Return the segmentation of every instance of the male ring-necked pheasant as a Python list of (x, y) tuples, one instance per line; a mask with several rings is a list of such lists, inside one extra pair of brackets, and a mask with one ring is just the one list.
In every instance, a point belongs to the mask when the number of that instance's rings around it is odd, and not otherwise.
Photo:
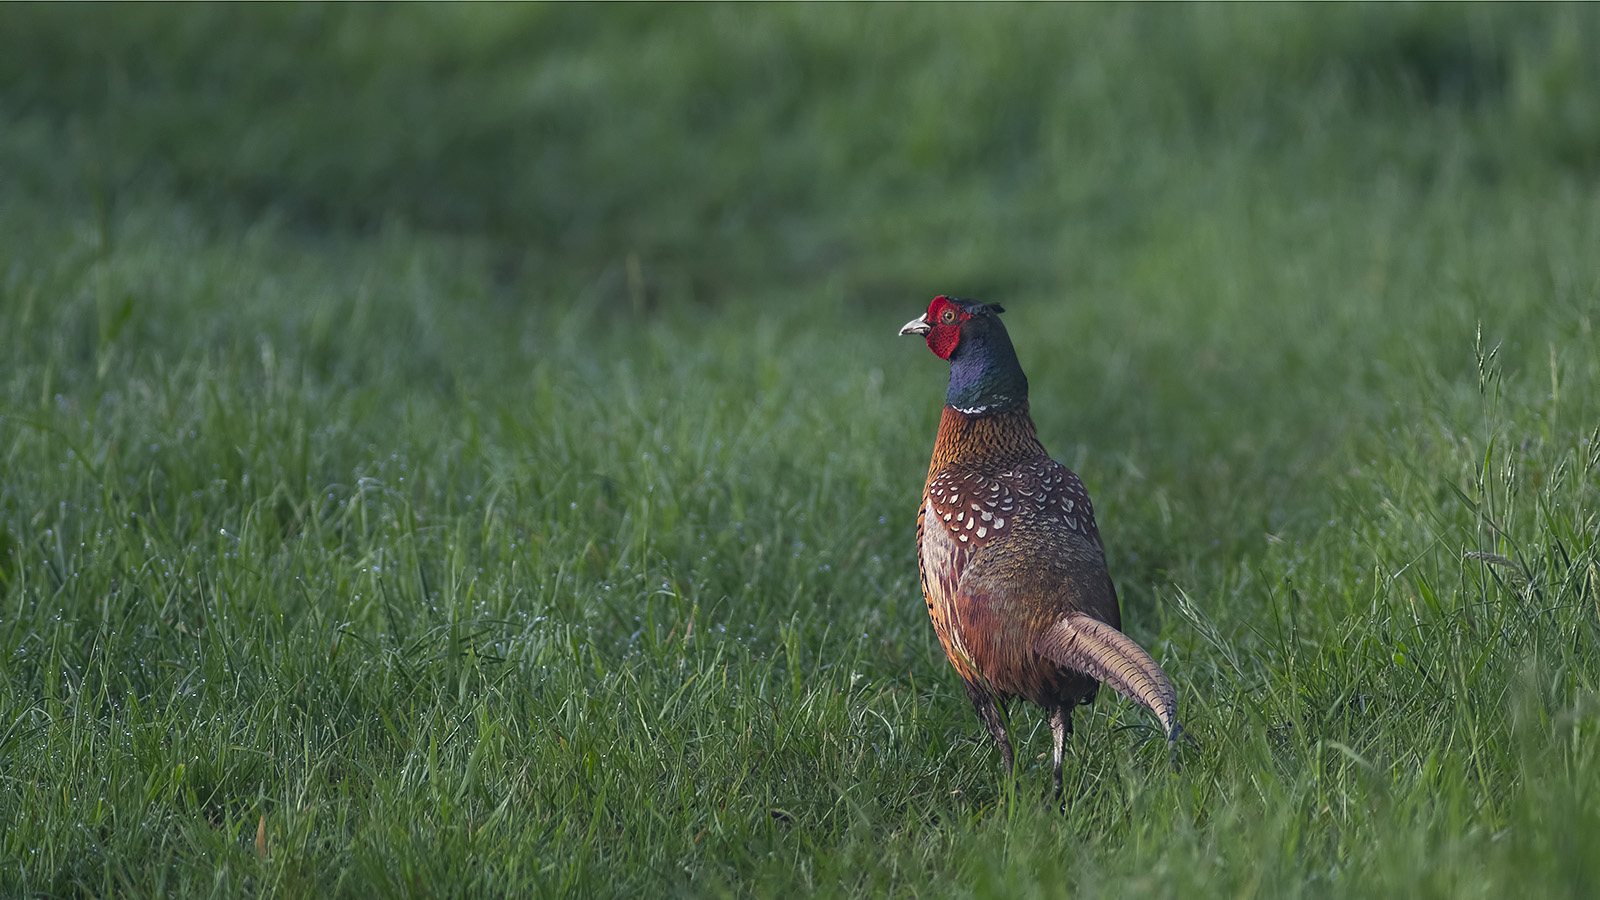
[(1000, 710), (1017, 696), (1047, 710), (1054, 737), (1054, 791), (1060, 795), (1064, 746), (1073, 706), (1092, 702), (1101, 681), (1148, 708), (1158, 718), (1170, 742), (1179, 735), (1175, 693), (1165, 674), (1145, 651), (1120, 631), (1120, 609), (1087, 493), (1078, 477), (1045, 453), (1030, 415), (1027, 383), (996, 305), (939, 296), (899, 333), (923, 335), (932, 352), (951, 363), (949, 387), (923, 495), (917, 531), (921, 580), (930, 615), (945, 653), (963, 681), (979, 717), (1001, 751), (1009, 775), (1014, 757)]

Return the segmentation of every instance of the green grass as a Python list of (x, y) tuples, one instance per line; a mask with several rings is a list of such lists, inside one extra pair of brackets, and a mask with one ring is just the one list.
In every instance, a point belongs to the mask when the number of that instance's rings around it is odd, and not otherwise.
[[(1600, 886), (1600, 121), (1593, 99), (1600, 18), (1588, 7), (69, 7), (0, 8), (0, 823), (0, 896), (929, 896), (1590, 897)], [(1012, 791), (927, 623), (915, 576), (912, 519), (944, 388), (944, 365), (895, 330), (939, 292), (1004, 302), (1045, 442), (1093, 492), (1128, 630), (1167, 667), (1195, 742), (1174, 775), (1147, 715), (1111, 695), (1077, 718), (1064, 814), (1046, 802), (1048, 733), (1031, 708), (1015, 713), (1021, 775)]]

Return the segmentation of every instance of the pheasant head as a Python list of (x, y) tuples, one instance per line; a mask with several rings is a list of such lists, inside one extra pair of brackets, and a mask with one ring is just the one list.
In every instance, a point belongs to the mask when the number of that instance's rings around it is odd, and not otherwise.
[(950, 362), (951, 371), (945, 404), (967, 415), (986, 415), (1010, 410), (1027, 403), (1028, 385), (1008, 334), (999, 317), (1004, 308), (999, 305), (943, 296), (934, 297), (925, 314), (906, 324), (899, 334), (921, 334), (935, 355)]

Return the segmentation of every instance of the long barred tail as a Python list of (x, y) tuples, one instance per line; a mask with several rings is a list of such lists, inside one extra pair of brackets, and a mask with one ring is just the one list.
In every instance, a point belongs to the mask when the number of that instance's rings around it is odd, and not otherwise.
[(1150, 710), (1162, 724), (1175, 754), (1175, 742), (1182, 731), (1176, 719), (1176, 694), (1167, 676), (1145, 650), (1114, 627), (1082, 613), (1072, 613), (1062, 619), (1044, 633), (1035, 644), (1036, 651), (1060, 665), (1090, 675)]

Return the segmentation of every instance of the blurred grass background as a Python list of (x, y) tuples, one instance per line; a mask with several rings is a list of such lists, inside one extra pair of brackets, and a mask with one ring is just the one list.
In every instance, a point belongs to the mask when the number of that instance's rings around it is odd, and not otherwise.
[[(1597, 567), (1600, 179), (1600, 16), (1589, 6), (535, 6), (7, 6), (0, 8), (0, 810), (0, 892), (15, 896), (751, 894), (1025, 896), (1590, 896), (1597, 880)], [(1146, 723), (1119, 700), (1080, 716), (1066, 816), (1033, 799), (1046, 775), (1029, 768), (1013, 797), (932, 637), (916, 589), (911, 519), (944, 388), (943, 366), (894, 330), (938, 292), (1002, 302), (1031, 380), (1042, 437), (1093, 491), (1130, 630), (1169, 668), (1198, 746), (1170, 779)], [(1044, 748), (1031, 713), (1021, 714), (1022, 759)]]

